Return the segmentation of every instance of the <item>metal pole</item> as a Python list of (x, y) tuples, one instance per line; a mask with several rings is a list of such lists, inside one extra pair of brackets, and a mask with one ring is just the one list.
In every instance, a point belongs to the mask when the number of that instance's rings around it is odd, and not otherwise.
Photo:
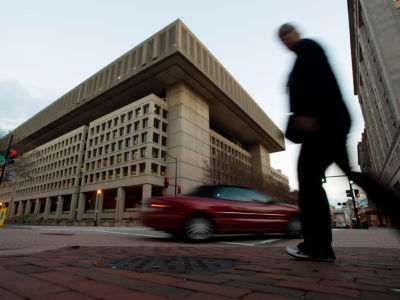
[(177, 185), (178, 187), (177, 180), (177, 158), (175, 158), (175, 163), (176, 161), (175, 166), (175, 197), (177, 194)]
[(13, 134), (12, 136), (11, 134), (9, 144), (7, 150), (4, 164), (3, 165), (0, 177), (0, 186), (1, 186), (5, 170), (8, 162), (9, 154), (13, 138)]
[(99, 198), (99, 194), (96, 190), (96, 198), (95, 213), (95, 219), (94, 226), (98, 226), (98, 208)]
[(352, 183), (351, 185), (349, 180), (349, 183), (351, 194), (353, 204), (354, 208), (354, 212), (356, 217), (357, 224), (360, 224), (360, 222), (358, 214), (358, 207), (357, 209), (356, 204), (353, 190), (352, 185)]

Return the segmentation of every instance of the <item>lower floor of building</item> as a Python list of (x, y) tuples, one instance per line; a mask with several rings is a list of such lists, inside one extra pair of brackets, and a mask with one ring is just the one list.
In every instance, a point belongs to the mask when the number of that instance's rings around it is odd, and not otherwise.
[(162, 187), (149, 184), (143, 184), (143, 185), (127, 187), (121, 187), (105, 190), (97, 190), (72, 194), (57, 195), (49, 197), (33, 199), (17, 200), (10, 199), (2, 202), (2, 208), (7, 208), (6, 223), (56, 224), (75, 225), (102, 225), (123, 224), (135, 222), (140, 219), (140, 209), (144, 199), (154, 196), (161, 196), (163, 191)]

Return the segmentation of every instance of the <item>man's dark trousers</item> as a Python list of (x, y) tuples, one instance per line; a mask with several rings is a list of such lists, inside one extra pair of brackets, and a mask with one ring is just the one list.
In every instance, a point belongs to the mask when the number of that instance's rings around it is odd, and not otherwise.
[(337, 163), (342, 170), (348, 175), (350, 171), (346, 147), (346, 134), (335, 135), (333, 134), (313, 138), (303, 143), (300, 153), (298, 164), (299, 196), (299, 206), (301, 210), (301, 218), (304, 241), (304, 250), (311, 254), (318, 256), (330, 255), (333, 251), (331, 246), (332, 238), (330, 210), (330, 206), (325, 191), (322, 186), (322, 179), (327, 167), (333, 163)]

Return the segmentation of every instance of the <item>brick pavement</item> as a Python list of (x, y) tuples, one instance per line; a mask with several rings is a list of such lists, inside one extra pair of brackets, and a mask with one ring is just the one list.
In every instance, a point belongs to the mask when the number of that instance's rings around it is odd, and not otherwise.
[[(391, 234), (389, 239), (383, 240), (382, 236), (394, 233), (386, 230), (366, 230), (364, 231), (345, 231), (335, 234), (336, 244), (348, 245), (360, 235), (359, 239), (372, 245), (363, 247), (348, 247), (336, 246), (337, 262), (330, 263), (298, 261), (284, 254), (284, 247), (288, 242), (276, 244), (272, 247), (248, 247), (203, 245), (199, 247), (190, 244), (164, 247), (161, 243), (155, 246), (85, 246), (67, 247), (31, 254), (0, 257), (0, 299), (184, 299), (247, 299), (333, 299), (400, 299), (400, 277), (400, 249)], [(233, 264), (227, 268), (209, 270), (205, 266), (201, 271), (189, 272), (179, 272), (156, 268), (152, 271), (127, 270), (120, 265), (116, 266), (116, 261), (128, 258), (158, 258), (166, 260), (171, 257), (225, 260), (230, 260)], [(373, 244), (375, 239), (381, 244)]]

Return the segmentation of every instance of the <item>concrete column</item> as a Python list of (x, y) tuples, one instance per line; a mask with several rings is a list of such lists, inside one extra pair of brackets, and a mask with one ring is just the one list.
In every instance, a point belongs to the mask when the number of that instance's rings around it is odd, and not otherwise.
[(41, 202), (40, 199), (36, 199), (36, 203), (34, 213), (36, 215), (40, 213)]
[(252, 168), (252, 172), (255, 174), (270, 176), (271, 175), (270, 154), (269, 152), (263, 145), (259, 144), (252, 144), (250, 145), (249, 146), (249, 153), (251, 154)]
[(125, 206), (126, 192), (125, 188), (121, 188), (120, 186), (117, 191), (117, 202), (116, 209), (115, 220), (121, 220), (123, 216)]
[(46, 201), (44, 213), (44, 220), (48, 219), (50, 213), (51, 205), (51, 199), (52, 198), (48, 197), (47, 196)]
[(30, 199), (26, 201), (28, 202), (27, 203), (26, 208), (24, 214), (25, 215), (31, 214), (30, 213), (30, 212), (32, 204), (32, 200)]
[(152, 196), (152, 185), (150, 184), (143, 184), (142, 189), (142, 197), (141, 206), (142, 204), (144, 199), (149, 198)]
[(17, 216), (21, 216), (23, 212), (23, 204), (22, 202), (24, 201), (19, 201), (18, 207)]
[(102, 194), (96, 194), (95, 211), (93, 219), (96, 220), (97, 217), (97, 219), (98, 224), (101, 218), (101, 214), (103, 209), (103, 197), (104, 193), (100, 193)]
[(82, 220), (82, 217), (84, 212), (86, 200), (86, 195), (84, 193), (80, 193), (79, 195), (78, 206), (78, 210), (76, 218), (78, 221)]
[(63, 206), (64, 202), (64, 200), (63, 196), (59, 195), (58, 198), (56, 212), (56, 220), (57, 220), (61, 219)]
[(78, 200), (78, 195), (79, 194), (75, 193), (73, 195), (72, 193), (70, 208), (69, 215), (68, 219), (70, 220), (74, 220), (76, 215)]
[(8, 208), (6, 218), (9, 219), (15, 216), (14, 215), (13, 213), (15, 208), (15, 201), (14, 201), (10, 203)]

